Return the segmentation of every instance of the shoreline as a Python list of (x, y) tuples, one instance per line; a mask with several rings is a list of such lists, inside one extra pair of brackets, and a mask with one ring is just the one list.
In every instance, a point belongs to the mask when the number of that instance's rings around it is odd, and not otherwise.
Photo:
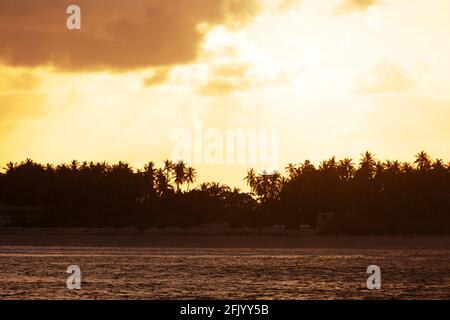
[(450, 251), (450, 235), (424, 235), (392, 236), (386, 235), (378, 236), (370, 235), (358, 236), (302, 234), (298, 231), (291, 233), (266, 234), (262, 233), (256, 234), (215, 234), (211, 232), (207, 234), (178, 234), (174, 232), (146, 233), (141, 232), (135, 233), (111, 233), (87, 232), (80, 232), (65, 230), (28, 230), (24, 229), (16, 230), (0, 230), (0, 246), (36, 246), (41, 247), (52, 246), (75, 247), (127, 247), (172, 248), (176, 247), (187, 248), (307, 248), (352, 249), (433, 249)]

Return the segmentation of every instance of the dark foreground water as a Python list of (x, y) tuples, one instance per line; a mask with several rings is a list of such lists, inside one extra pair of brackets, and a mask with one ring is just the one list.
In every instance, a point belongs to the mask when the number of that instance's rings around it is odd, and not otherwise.
[[(0, 299), (207, 299), (211, 298), (230, 299), (371, 299), (385, 298), (406, 299), (450, 299), (450, 250), (444, 250), (302, 249), (273, 249), (151, 248), (111, 248), (11, 247), (0, 246)], [(68, 290), (66, 286), (67, 266), (76, 264), (82, 269), (82, 290)], [(369, 265), (379, 265), (382, 273), (382, 290), (368, 290), (366, 286), (367, 277), (366, 270)]]

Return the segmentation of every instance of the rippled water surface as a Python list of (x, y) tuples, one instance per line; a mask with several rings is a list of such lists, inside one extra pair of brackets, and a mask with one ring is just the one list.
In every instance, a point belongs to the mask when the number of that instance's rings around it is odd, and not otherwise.
[[(450, 250), (379, 250), (347, 249), (253, 249), (119, 248), (8, 247), (0, 246), (0, 299), (185, 299), (212, 298), (235, 299), (359, 299), (368, 298), (425, 299), (450, 299)], [(366, 267), (373, 264), (380, 266), (382, 273), (382, 290), (368, 290), (366, 286)], [(80, 266), (82, 273), (82, 290), (72, 290), (66, 288), (67, 267), (73, 264)]]

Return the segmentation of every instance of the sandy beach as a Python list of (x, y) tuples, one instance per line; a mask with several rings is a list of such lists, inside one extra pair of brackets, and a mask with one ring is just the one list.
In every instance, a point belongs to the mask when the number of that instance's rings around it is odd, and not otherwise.
[(178, 232), (170, 231), (154, 233), (116, 231), (102, 232), (88, 229), (83, 232), (76, 230), (0, 230), (0, 246), (39, 246), (114, 247), (182, 247), (205, 248), (332, 248), (377, 249), (439, 249), (450, 250), (450, 236), (330, 236), (297, 234), (288, 232), (275, 234), (270, 234), (262, 232), (248, 235), (238, 234), (182, 234)]

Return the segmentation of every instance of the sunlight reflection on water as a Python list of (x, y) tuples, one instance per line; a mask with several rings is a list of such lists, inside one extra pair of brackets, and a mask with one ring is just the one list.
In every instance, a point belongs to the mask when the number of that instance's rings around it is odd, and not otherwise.
[[(397, 250), (343, 249), (281, 249), (151, 248), (11, 247), (0, 246), (0, 299), (192, 299), (211, 298), (234, 299), (372, 299), (386, 298), (407, 299), (450, 299), (450, 250)], [(374, 291), (366, 289), (366, 267), (372, 264), (380, 265), (382, 272), (382, 289)], [(73, 264), (80, 266), (82, 271), (82, 290), (72, 291), (66, 288), (67, 266)]]

